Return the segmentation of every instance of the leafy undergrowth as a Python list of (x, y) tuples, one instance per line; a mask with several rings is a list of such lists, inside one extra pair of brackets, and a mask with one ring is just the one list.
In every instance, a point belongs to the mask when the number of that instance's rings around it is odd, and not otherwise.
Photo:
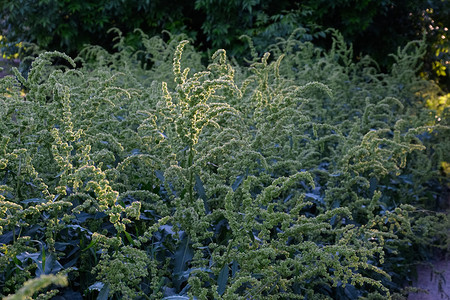
[(19, 291), (36, 292), (52, 282), (45, 275), (67, 276), (68, 287), (41, 290), (40, 299), (48, 299), (58, 293), (64, 298), (109, 299), (341, 299), (400, 297), (409, 281), (415, 262), (426, 259), (435, 249), (447, 250), (449, 221), (440, 204), (449, 181), (439, 166), (450, 161), (448, 109), (443, 109), (438, 123), (419, 95), (431, 85), (416, 75), (417, 63), (424, 52), (423, 42), (412, 42), (394, 55), (396, 62), (389, 74), (378, 73), (376, 64), (366, 56), (356, 63), (351, 60), (352, 50), (337, 32), (333, 32), (333, 48), (328, 52), (294, 39), (279, 40), (261, 57), (253, 50), (246, 66), (239, 66), (229, 61), (224, 50), (215, 52), (206, 68), (201, 63), (201, 55), (181, 36), (173, 36), (168, 43), (141, 35), (147, 52), (137, 52), (125, 46), (119, 32), (116, 53), (111, 54), (98, 47), (89, 46), (75, 60), (59, 52), (44, 52), (35, 59), (26, 79), (20, 73), (1, 79), (0, 207), (0, 292), (5, 296)]

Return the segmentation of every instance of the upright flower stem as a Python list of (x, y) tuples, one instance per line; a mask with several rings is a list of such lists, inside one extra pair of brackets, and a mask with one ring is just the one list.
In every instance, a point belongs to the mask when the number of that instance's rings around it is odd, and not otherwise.
[(189, 180), (188, 186), (189, 192), (189, 199), (190, 203), (192, 203), (194, 202), (193, 195), (193, 185), (194, 187), (193, 181), (194, 175), (193, 177), (193, 172), (192, 168), (194, 156), (193, 149), (193, 145), (189, 146), (188, 166), (189, 176), (188, 180)]

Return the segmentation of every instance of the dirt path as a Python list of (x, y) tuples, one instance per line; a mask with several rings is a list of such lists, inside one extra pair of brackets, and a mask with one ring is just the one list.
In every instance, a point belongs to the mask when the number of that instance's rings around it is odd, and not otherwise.
[(418, 275), (417, 282), (414, 283), (414, 287), (420, 288), (428, 291), (428, 293), (419, 293), (409, 294), (408, 300), (450, 300), (450, 260), (441, 260), (443, 261), (438, 261), (432, 264), (432, 266), (428, 265), (421, 265), (417, 267), (417, 271)]

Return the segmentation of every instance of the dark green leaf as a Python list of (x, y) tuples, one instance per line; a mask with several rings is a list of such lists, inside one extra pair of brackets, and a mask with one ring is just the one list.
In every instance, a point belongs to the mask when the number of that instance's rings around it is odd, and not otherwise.
[(107, 284), (103, 286), (100, 291), (97, 297), (97, 300), (108, 300), (109, 292), (110, 289), (108, 284)]
[(246, 176), (243, 174), (238, 176), (237, 177), (237, 178), (233, 184), (232, 183), (232, 187), (233, 191), (237, 191), (236, 190), (240, 185), (242, 183)]
[(205, 212), (208, 214), (211, 212), (207, 202), (207, 198), (205, 190), (202, 182), (200, 177), (197, 175), (195, 175), (195, 180), (196, 182), (194, 188), (198, 194), (201, 199), (203, 200), (205, 208)]
[(33, 198), (29, 199), (21, 201), (21, 203), (27, 204), (30, 203), (42, 203), (46, 202), (46, 200), (41, 198)]
[(228, 280), (229, 272), (229, 268), (227, 264), (221, 269), (221, 270), (218, 277), (218, 286), (217, 291), (219, 295), (223, 295), (223, 294), (225, 291)]
[(193, 250), (191, 246), (190, 245), (190, 240), (187, 234), (183, 233), (182, 236), (182, 240), (177, 249), (174, 256), (175, 262), (174, 274), (180, 274), (184, 271), (188, 269), (186, 263), (190, 261), (192, 259), (193, 255)]
[(234, 278), (238, 270), (238, 264), (236, 260), (233, 260), (232, 263), (231, 268), (232, 274), (232, 278)]
[(135, 244), (132, 238), (128, 232), (124, 231), (124, 233), (126, 237), (130, 244), (135, 245)]

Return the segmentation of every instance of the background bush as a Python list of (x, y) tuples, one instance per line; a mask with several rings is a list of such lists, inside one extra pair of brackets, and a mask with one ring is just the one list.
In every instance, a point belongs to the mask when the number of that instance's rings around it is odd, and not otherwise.
[(346, 41), (353, 44), (355, 56), (370, 54), (385, 70), (394, 62), (388, 54), (396, 52), (399, 46), (403, 47), (411, 40), (421, 38), (423, 32), (427, 33), (428, 54), (424, 70), (435, 80), (442, 81), (441, 87), (449, 86), (448, 76), (449, 46), (448, 32), (450, 15), (450, 3), (444, 0), (386, 0), (352, 1), (346, 0), (328, 1), (324, 0), (292, 1), (282, 0), (278, 1), (242, 0), (224, 1), (220, 0), (172, 1), (87, 1), (25, 0), (15, 1), (1, 0), (0, 5), (0, 19), (2, 23), (3, 33), (12, 42), (22, 41), (36, 43), (43, 49), (61, 51), (74, 56), (87, 44), (96, 44), (112, 50), (111, 36), (106, 33), (108, 29), (115, 27), (120, 29), (128, 39), (127, 43), (136, 47), (140, 41), (139, 36), (133, 33), (135, 28), (141, 28), (149, 36), (159, 35), (162, 30), (168, 30), (174, 34), (183, 33), (196, 40), (196, 45), (202, 50), (224, 48), (232, 55), (241, 60), (247, 52), (245, 45), (239, 38), (243, 33), (253, 38), (257, 50), (261, 55), (275, 37), (287, 38), (294, 29), (303, 28), (307, 34), (300, 37), (305, 40), (319, 38), (316, 44), (328, 49), (332, 41), (324, 39), (323, 29), (336, 28), (342, 33)]

